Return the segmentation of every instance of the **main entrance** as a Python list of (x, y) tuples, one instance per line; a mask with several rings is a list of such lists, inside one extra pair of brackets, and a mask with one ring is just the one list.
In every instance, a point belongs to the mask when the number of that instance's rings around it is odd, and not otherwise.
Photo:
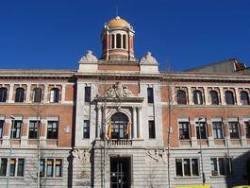
[(113, 188), (130, 188), (131, 180), (131, 170), (130, 157), (111, 157), (110, 160), (110, 187)]

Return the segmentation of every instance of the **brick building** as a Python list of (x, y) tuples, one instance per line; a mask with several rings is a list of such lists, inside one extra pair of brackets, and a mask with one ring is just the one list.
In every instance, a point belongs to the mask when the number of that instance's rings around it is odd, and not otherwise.
[(182, 72), (160, 72), (157, 61), (149, 52), (138, 61), (134, 54), (134, 31), (132, 26), (124, 19), (117, 17), (105, 24), (102, 34), (103, 53), (99, 60), (90, 50), (80, 59), (78, 71), (49, 70), (45, 71), (34, 71), (0, 70), (0, 186), (6, 186), (36, 187), (38, 183), (42, 187), (110, 187), (114, 188), (147, 187), (173, 187), (185, 184), (200, 184), (204, 182), (216, 188), (229, 187), (235, 184), (245, 184), (250, 183), (249, 155), (250, 137), (250, 110), (249, 106), (250, 82), (250, 75), (247, 67), (236, 60), (232, 59)]

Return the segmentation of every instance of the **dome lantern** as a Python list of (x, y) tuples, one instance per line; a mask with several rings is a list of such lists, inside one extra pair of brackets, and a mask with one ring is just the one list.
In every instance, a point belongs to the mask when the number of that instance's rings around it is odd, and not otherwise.
[(132, 26), (124, 19), (117, 16), (105, 24), (104, 27), (102, 34), (102, 42), (103, 46), (102, 53), (102, 58), (105, 60), (134, 60), (134, 33), (135, 33)]

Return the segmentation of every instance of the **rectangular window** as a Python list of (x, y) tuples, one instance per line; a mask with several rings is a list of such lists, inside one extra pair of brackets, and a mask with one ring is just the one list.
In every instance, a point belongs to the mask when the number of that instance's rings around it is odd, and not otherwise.
[(147, 88), (147, 93), (148, 103), (154, 103), (154, 95), (153, 88)]
[(176, 175), (179, 176), (199, 176), (199, 161), (198, 159), (194, 159), (185, 158), (181, 159), (176, 159)]
[(62, 160), (60, 159), (56, 159), (55, 162), (55, 176), (58, 177), (62, 177)]
[(4, 126), (4, 120), (0, 120), (0, 140), (3, 136), (3, 132)]
[(239, 123), (237, 122), (229, 122), (230, 137), (230, 138), (234, 139), (238, 139), (239, 137)]
[(179, 176), (183, 176), (182, 163), (182, 159), (176, 159), (176, 175)]
[(24, 159), (18, 159), (17, 173), (17, 176), (24, 176)]
[(40, 162), (40, 177), (44, 177), (45, 175), (45, 159), (41, 159)]
[(182, 139), (190, 139), (189, 134), (189, 122), (179, 122), (179, 138)]
[(229, 175), (231, 174), (231, 170), (229, 169), (232, 169), (228, 166), (231, 166), (231, 158), (229, 161), (228, 158), (211, 158), (211, 172), (212, 176), (222, 176)]
[(247, 138), (249, 139), (250, 137), (250, 121), (248, 121), (246, 122), (245, 123), (246, 137)]
[(215, 139), (223, 139), (223, 129), (222, 122), (214, 122), (212, 123), (213, 125), (213, 134)]
[(33, 122), (33, 120), (29, 122), (29, 139), (37, 139), (38, 137), (38, 126), (40, 122), (35, 120)]
[(156, 138), (155, 131), (155, 124), (154, 120), (150, 120), (148, 121), (149, 131), (149, 138), (152, 139)]
[(85, 102), (91, 102), (91, 87), (87, 86), (85, 88)]
[(87, 138), (86, 139), (90, 138), (90, 121), (88, 120), (84, 120), (83, 129), (83, 138)]
[(206, 139), (207, 137), (206, 123), (204, 122), (197, 122), (196, 127), (196, 131), (197, 139)]
[(58, 121), (48, 121), (47, 132), (47, 139), (57, 139), (58, 137)]
[(0, 161), (0, 176), (6, 176), (7, 170), (7, 158), (1, 158)]
[(22, 121), (20, 120), (12, 120), (11, 134), (11, 138), (14, 139), (20, 139), (21, 131), (21, 127)]
[(47, 159), (47, 177), (53, 177), (53, 172), (54, 160), (52, 159)]
[(15, 176), (16, 166), (16, 159), (10, 159), (9, 172), (9, 176)]

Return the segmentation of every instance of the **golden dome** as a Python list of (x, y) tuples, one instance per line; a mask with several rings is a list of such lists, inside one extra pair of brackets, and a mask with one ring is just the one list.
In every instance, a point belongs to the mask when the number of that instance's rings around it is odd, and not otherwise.
[(127, 21), (123, 19), (118, 16), (110, 20), (107, 24), (108, 27), (111, 28), (117, 28), (126, 27), (130, 27), (130, 25)]

